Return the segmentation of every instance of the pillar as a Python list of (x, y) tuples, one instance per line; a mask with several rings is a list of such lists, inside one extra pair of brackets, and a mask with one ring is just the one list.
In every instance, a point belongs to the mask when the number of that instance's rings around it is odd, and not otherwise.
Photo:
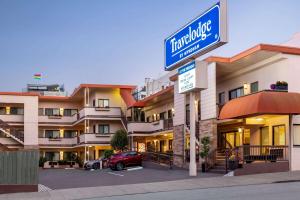
[(195, 94), (196, 93), (192, 92), (190, 94), (190, 156), (189, 171), (189, 175), (192, 176), (197, 176), (197, 172), (196, 157), (196, 113), (195, 98)]
[(173, 164), (178, 167), (183, 167), (184, 165), (184, 140), (185, 134), (184, 125), (177, 125), (179, 126), (174, 126), (173, 131), (173, 145), (172, 143), (173, 148), (174, 158), (174, 162)]
[[(217, 148), (217, 126), (216, 119), (209, 119), (207, 120), (201, 120), (199, 123), (200, 141), (202, 140), (200, 139), (207, 136), (210, 137), (211, 144), (210, 149), (212, 150)], [(200, 160), (200, 164), (202, 161), (203, 160)]]

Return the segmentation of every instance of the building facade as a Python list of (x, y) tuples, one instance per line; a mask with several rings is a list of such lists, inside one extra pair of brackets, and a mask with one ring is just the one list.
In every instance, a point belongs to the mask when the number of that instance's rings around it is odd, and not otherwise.
[(210, 156), (212, 167), (224, 171), (225, 159), (231, 157), (244, 167), (236, 172), (244, 174), (265, 169), (276, 171), (300, 170), (300, 152), (299, 148), (300, 142), (300, 91), (298, 74), (300, 73), (300, 49), (299, 45), (300, 37), (298, 33), (292, 40), (280, 45), (259, 44), (232, 57), (210, 57), (197, 62), (203, 66), (206, 87), (195, 92), (195, 102), (191, 101), (190, 94), (179, 94), (178, 77), (176, 69), (158, 79), (147, 79), (142, 91), (143, 97), (135, 90), (136, 86), (120, 85), (81, 84), (70, 96), (44, 96), (34, 93), (0, 93), (0, 117), (2, 137), (0, 139), (3, 148), (39, 148), (42, 155), (47, 158), (56, 160), (68, 158), (72, 154), (76, 154), (85, 160), (100, 158), (102, 151), (111, 148), (109, 144), (111, 135), (119, 129), (127, 130), (130, 141), (130, 148), (142, 152), (148, 151), (161, 153), (174, 154), (174, 164), (181, 167), (186, 167), (189, 161), (190, 135), (190, 104), (195, 103), (196, 134), (197, 142), (196, 148), (198, 164), (202, 161), (199, 155), (201, 148), (201, 139), (206, 136), (210, 138)]
[(44, 96), (38, 93), (22, 93), (6, 92), (0, 93), (0, 112), (1, 136), (0, 141), (2, 148), (17, 149), (39, 149), (41, 155), (49, 160), (69, 160), (72, 155), (77, 155), (84, 160), (98, 159), (102, 154), (104, 149), (111, 149), (110, 142), (111, 136), (118, 130), (122, 129), (127, 130), (125, 115), (127, 107), (135, 101), (131, 94), (136, 86), (119, 85), (82, 84), (69, 96)]

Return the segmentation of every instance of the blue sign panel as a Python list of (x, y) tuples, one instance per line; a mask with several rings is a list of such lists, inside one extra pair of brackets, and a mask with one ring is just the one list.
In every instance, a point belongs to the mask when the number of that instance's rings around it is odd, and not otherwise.
[(221, 29), (220, 24), (220, 3), (217, 3), (212, 7), (200, 16), (172, 35), (165, 40), (165, 70), (170, 70), (177, 64), (191, 57), (196, 54), (203, 52), (209, 48), (220, 42), (220, 33)]
[(193, 69), (195, 69), (195, 64), (196, 66), (195, 61), (193, 61), (183, 66), (178, 69), (178, 74), (180, 75), (185, 73)]

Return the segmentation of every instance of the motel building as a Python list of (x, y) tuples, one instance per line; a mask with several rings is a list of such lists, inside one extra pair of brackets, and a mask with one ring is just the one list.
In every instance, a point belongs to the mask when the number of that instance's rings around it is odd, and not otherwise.
[[(29, 92), (0, 92), (0, 139), (1, 149), (39, 149), (41, 155), (49, 160), (69, 160), (71, 155), (75, 154), (86, 161), (100, 158), (104, 149), (111, 149), (110, 138), (117, 130), (122, 129), (127, 130), (130, 143), (130, 149), (142, 152), (155, 152), (161, 154), (172, 154), (174, 166), (187, 168), (189, 164), (191, 122), (189, 114), (194, 113), (196, 122), (195, 130), (197, 142), (196, 148), (197, 162), (200, 169), (203, 159), (199, 158), (201, 147), (199, 141), (207, 135), (210, 139), (210, 152), (206, 160), (209, 165), (211, 172), (225, 173), (226, 163), (229, 159), (238, 163), (240, 168), (235, 169), (235, 175), (265, 172), (272, 172), (294, 170), (300, 170), (300, 82), (299, 78), (300, 70), (300, 34), (296, 34), (291, 40), (281, 45), (259, 44), (238, 54), (231, 57), (210, 57), (196, 61), (197, 71), (201, 79), (200, 90), (195, 93), (195, 97), (191, 98), (189, 94), (179, 94), (179, 75), (175, 69), (164, 76), (154, 80), (147, 80), (143, 89), (143, 95), (139, 95), (135, 93), (135, 86), (121, 85), (82, 84), (69, 96), (46, 95)], [(133, 93), (144, 98), (137, 100), (133, 97)], [(196, 109), (190, 109), (193, 103)]]
[(118, 130), (123, 129), (127, 131), (125, 115), (127, 107), (135, 102), (131, 94), (136, 86), (124, 85), (81, 84), (70, 96), (50, 96), (43, 94), (31, 92), (0, 92), (0, 126), (1, 138), (0, 136), (1, 149), (6, 150), (15, 149), (39, 149), (41, 157), (45, 157), (49, 161), (56, 161), (63, 160), (70, 161), (72, 156), (76, 155), (84, 161), (98, 159), (106, 149), (111, 149), (110, 142), (111, 136)]
[[(300, 151), (298, 147), (300, 143), (300, 91), (298, 74), (300, 73), (300, 34), (296, 34), (292, 39), (284, 44), (279, 45), (259, 44), (232, 57), (209, 57), (203, 60), (196, 61), (197, 67), (201, 67), (202, 89), (196, 94), (195, 101), (191, 102), (189, 94), (179, 94), (178, 75), (174, 71), (168, 74), (170, 80), (168, 84), (158, 78), (156, 82), (157, 88), (161, 88), (158, 92), (151, 94), (129, 107), (130, 119), (128, 123), (128, 129), (132, 147), (140, 151), (156, 151), (166, 153), (170, 151), (174, 154), (174, 164), (180, 167), (188, 167), (189, 162), (190, 108), (190, 103), (195, 103), (196, 135), (196, 152), (200, 151), (199, 140), (205, 136), (209, 136), (211, 142), (209, 155), (207, 159), (212, 172), (223, 172), (226, 167), (225, 158), (237, 160), (241, 168), (235, 170), (235, 175), (265, 172), (272, 172), (294, 170), (300, 170)], [(200, 157), (197, 161), (199, 168), (202, 160)]]

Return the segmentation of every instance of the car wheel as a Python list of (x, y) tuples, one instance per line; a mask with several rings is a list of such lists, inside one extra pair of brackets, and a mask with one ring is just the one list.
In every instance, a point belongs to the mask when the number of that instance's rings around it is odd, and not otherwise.
[(116, 164), (116, 168), (119, 172), (120, 171), (124, 169), (124, 164), (120, 162)]
[(97, 164), (94, 164), (93, 167), (93, 169), (97, 170), (98, 169), (101, 167)]

